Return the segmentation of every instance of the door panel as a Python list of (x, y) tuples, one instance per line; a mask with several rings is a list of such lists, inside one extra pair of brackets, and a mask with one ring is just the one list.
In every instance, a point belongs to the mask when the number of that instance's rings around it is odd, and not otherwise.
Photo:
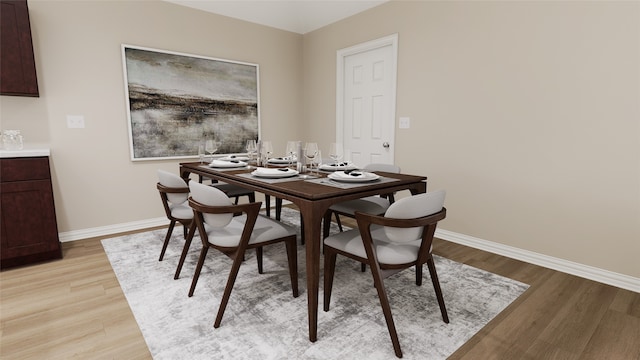
[[(360, 166), (372, 163), (394, 163), (395, 100), (396, 75), (396, 45), (387, 40), (383, 43), (373, 43), (368, 48), (366, 43), (361, 51), (345, 49), (345, 54), (338, 60), (342, 62), (342, 82), (338, 84), (338, 93), (342, 98), (338, 100), (338, 121), (337, 138), (343, 142), (345, 151), (345, 159), (350, 160)], [(384, 148), (385, 142), (391, 146)]]

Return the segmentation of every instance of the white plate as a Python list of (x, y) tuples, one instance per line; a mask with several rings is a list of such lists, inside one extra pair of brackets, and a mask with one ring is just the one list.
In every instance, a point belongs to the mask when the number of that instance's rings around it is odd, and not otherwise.
[(223, 157), (218, 160), (229, 161), (235, 160), (240, 161), (246, 161), (250, 160), (249, 157), (244, 156), (240, 155), (232, 155), (224, 157)]
[[(328, 164), (324, 164), (320, 165), (319, 169), (321, 170), (328, 171), (335, 171), (342, 170), (340, 171), (348, 170), (352, 170), (357, 169), (357, 165), (350, 163), (340, 163), (340, 165)], [(347, 165), (342, 165), (342, 164), (346, 164)]]
[(258, 168), (251, 173), (253, 176), (265, 178), (284, 178), (296, 176), (298, 175), (298, 171), (292, 169), (284, 168), (280, 169), (270, 168)]
[(268, 160), (268, 163), (277, 164), (287, 164), (294, 163), (298, 160), (294, 157), (295, 158), (291, 159), (288, 157), (282, 157), (278, 158), (272, 158)]
[[(373, 173), (357, 171), (351, 172), (347, 174), (343, 171), (337, 171), (330, 174), (327, 177), (333, 180), (344, 182), (367, 182), (376, 180), (380, 178), (380, 176)], [(354, 173), (360, 174), (362, 175), (355, 176), (351, 174)]]
[(240, 161), (234, 162), (215, 159), (209, 165), (210, 167), (223, 168), (232, 168), (243, 167), (247, 166), (247, 163)]

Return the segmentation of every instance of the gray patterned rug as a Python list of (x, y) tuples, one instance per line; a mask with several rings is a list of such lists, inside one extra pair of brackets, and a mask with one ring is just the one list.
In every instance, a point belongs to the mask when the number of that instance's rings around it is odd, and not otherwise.
[[(312, 344), (308, 339), (305, 257), (304, 247), (300, 245), (298, 254), (300, 297), (292, 298), (284, 248), (282, 244), (268, 246), (264, 252), (264, 274), (258, 275), (254, 252), (250, 252), (240, 271), (220, 328), (214, 330), (213, 323), (231, 264), (230, 259), (216, 251), (210, 250), (193, 297), (187, 295), (201, 246), (199, 238), (195, 238), (180, 279), (172, 280), (183, 244), (182, 228), (176, 228), (162, 263), (158, 259), (166, 229), (102, 240), (102, 243), (154, 359), (395, 359), (392, 346), (370, 272), (361, 273), (359, 263), (339, 256), (335, 276), (331, 311), (322, 312), (322, 289), (320, 293), (318, 320), (318, 341)], [(450, 320), (449, 324), (443, 323), (428, 273), (425, 267), (423, 286), (415, 286), (415, 273), (409, 269), (394, 275), (385, 282), (405, 359), (444, 359), (456, 350), (527, 289), (528, 285), (436, 256), (435, 261)], [(295, 210), (283, 209), (283, 221), (298, 224), (298, 214)]]

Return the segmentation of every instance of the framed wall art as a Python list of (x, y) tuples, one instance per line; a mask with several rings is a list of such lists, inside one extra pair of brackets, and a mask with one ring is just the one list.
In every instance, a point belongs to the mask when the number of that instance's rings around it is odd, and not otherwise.
[(131, 160), (149, 160), (191, 158), (198, 156), (198, 147), (206, 140), (214, 140), (217, 145), (217, 154), (232, 154), (245, 152), (246, 139), (258, 139), (260, 131), (259, 100), (259, 66), (254, 64), (127, 45), (122, 44), (122, 50)]

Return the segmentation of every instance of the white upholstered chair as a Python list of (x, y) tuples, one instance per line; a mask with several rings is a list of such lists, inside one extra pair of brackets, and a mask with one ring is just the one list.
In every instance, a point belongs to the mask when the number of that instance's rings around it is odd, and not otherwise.
[(188, 203), (189, 188), (186, 182), (179, 176), (163, 170), (157, 170), (157, 174), (159, 181), (157, 185), (166, 215), (170, 222), (168, 230), (164, 241), (159, 260), (162, 261), (174, 228), (177, 222), (182, 224), (184, 228), (184, 238), (188, 238), (188, 229), (192, 223), (193, 217), (193, 212)]
[[(268, 245), (285, 241), (293, 296), (298, 297), (297, 255), (296, 250), (296, 229), (292, 227), (259, 214), (261, 203), (257, 202), (237, 205), (232, 204), (228, 196), (221, 191), (213, 187), (190, 181), (191, 196), (188, 202), (194, 213), (194, 219), (203, 245), (189, 292), (189, 297), (193, 295), (202, 268), (209, 248), (217, 249), (231, 258), (233, 262), (215, 322), (214, 327), (219, 327), (240, 267), (247, 249), (255, 248), (258, 265), (258, 272), (262, 274), (262, 247)], [(233, 215), (239, 213), (244, 213), (238, 217)]]
[(383, 281), (384, 277), (410, 267), (416, 266), (416, 285), (422, 285), (422, 264), (427, 263), (444, 323), (449, 321), (436, 270), (431, 251), (434, 234), (438, 222), (446, 217), (446, 210), (443, 206), (445, 195), (444, 190), (432, 192), (416, 195), (399, 200), (390, 206), (384, 216), (373, 215), (356, 212), (355, 216), (358, 224), (358, 229), (343, 232), (327, 237), (324, 241), (324, 312), (329, 310), (337, 254), (354, 259), (370, 266), (373, 277), (396, 356), (402, 358), (402, 353)]
[[(387, 209), (394, 201), (394, 194), (384, 194), (382, 195), (371, 196), (363, 198), (351, 200), (332, 205), (325, 216), (323, 231), (323, 239), (329, 235), (330, 223), (333, 214), (341, 232), (343, 231), (340, 216), (341, 215), (353, 218), (356, 211), (376, 215), (383, 215)], [(380, 172), (400, 173), (401, 169), (397, 165), (390, 164), (372, 163), (362, 169), (369, 172), (382, 171)]]

